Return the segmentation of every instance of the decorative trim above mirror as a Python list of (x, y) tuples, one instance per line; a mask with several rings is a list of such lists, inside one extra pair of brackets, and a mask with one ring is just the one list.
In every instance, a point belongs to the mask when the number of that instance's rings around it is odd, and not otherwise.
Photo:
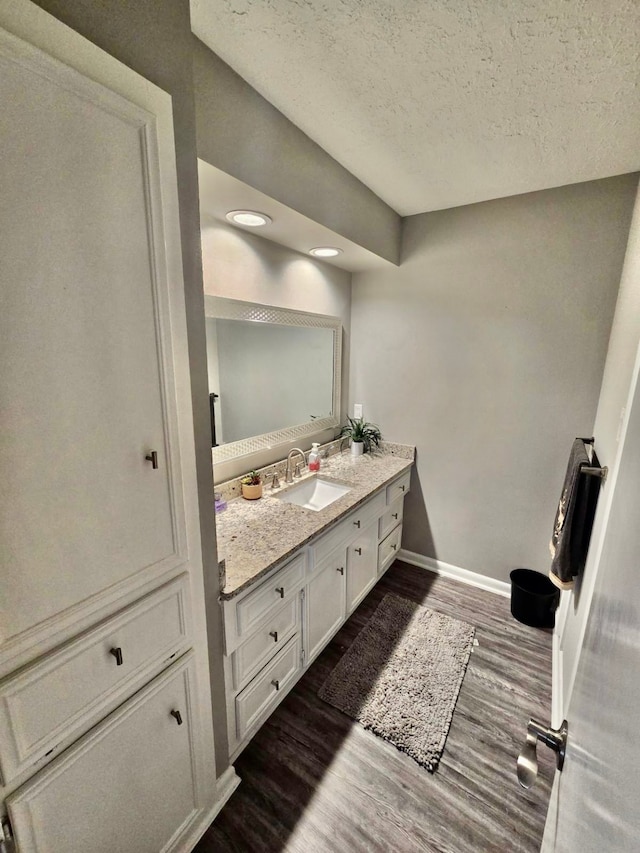
[[(241, 321), (302, 328), (328, 329), (333, 331), (333, 369), (331, 403), (331, 412), (330, 416), (313, 418), (305, 422), (288, 426), (269, 432), (218, 445), (212, 448), (212, 462), (217, 464), (245, 456), (321, 432), (338, 426), (340, 422), (342, 339), (342, 327), (340, 318), (230, 299), (204, 295), (206, 318)], [(307, 376), (304, 381), (313, 382), (313, 376)]]

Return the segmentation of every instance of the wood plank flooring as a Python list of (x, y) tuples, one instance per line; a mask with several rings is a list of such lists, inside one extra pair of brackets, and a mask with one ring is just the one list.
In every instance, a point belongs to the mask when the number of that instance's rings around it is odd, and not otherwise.
[[(538, 749), (540, 772), (535, 788), (525, 792), (516, 782), (515, 763), (530, 716), (549, 722), (551, 690), (551, 633), (520, 625), (510, 616), (508, 600), (396, 561), (234, 763), (242, 783), (197, 847), (195, 853), (365, 853), (484, 853), (539, 852), (554, 768), (554, 757), (544, 746)], [(472, 653), (439, 769), (432, 775), (387, 743), (318, 698), (316, 692), (387, 592), (395, 593), (475, 625), (478, 644)]]

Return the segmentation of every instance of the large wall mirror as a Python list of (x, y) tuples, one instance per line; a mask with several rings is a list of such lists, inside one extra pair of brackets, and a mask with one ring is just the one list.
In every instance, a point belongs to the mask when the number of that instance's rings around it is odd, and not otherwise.
[(336, 426), (340, 423), (341, 323), (339, 318), (303, 312), (212, 296), (205, 296), (206, 331), (212, 432), (212, 456), (214, 464), (230, 460)]

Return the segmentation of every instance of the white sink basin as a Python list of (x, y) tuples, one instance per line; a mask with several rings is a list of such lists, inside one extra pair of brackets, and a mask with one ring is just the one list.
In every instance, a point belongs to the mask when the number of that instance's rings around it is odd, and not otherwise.
[(303, 482), (277, 495), (280, 500), (284, 502), (294, 504), (303, 508), (318, 511), (322, 510), (349, 492), (351, 488), (315, 477)]

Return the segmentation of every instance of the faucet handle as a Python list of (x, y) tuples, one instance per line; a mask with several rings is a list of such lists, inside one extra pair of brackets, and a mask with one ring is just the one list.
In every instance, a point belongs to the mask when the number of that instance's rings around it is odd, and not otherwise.
[(272, 482), (271, 483), (271, 490), (276, 489), (280, 487), (279, 475), (277, 471), (273, 470), (275, 471), (270, 472), (265, 475), (265, 479), (270, 478)]
[(295, 468), (294, 477), (299, 478), (301, 477), (303, 467), (305, 466), (305, 463), (301, 462), (297, 462), (295, 466)]

